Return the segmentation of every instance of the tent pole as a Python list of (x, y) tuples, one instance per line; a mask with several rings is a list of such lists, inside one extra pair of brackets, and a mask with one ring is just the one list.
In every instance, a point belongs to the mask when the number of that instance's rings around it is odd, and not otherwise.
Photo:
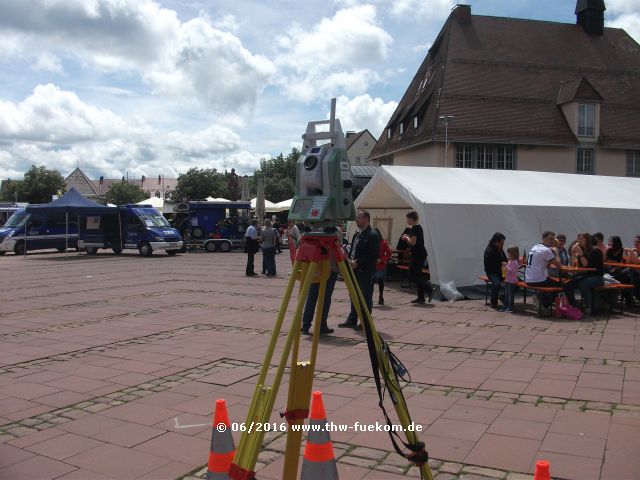
[(124, 249), (123, 244), (123, 235), (122, 228), (121, 215), (121, 211), (118, 212), (119, 225), (119, 229), (120, 245), (121, 253)]
[(80, 236), (80, 229), (79, 212), (77, 215), (77, 232), (76, 249), (78, 256), (80, 253), (80, 249), (78, 248), (79, 246), (78, 244)]
[(65, 244), (65, 258), (67, 258), (68, 252), (67, 253), (68, 247), (68, 235), (69, 231), (68, 226), (68, 210), (65, 214), (66, 218), (66, 222)]
[(27, 245), (28, 229), (29, 217), (27, 217), (27, 219), (25, 222), (25, 230), (24, 249), (24, 257), (26, 260), (27, 249)]

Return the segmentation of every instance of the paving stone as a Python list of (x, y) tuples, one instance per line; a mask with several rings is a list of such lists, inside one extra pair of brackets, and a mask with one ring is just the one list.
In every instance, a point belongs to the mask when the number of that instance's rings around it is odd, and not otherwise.
[(346, 456), (341, 457), (339, 461), (341, 463), (345, 463), (347, 464), (365, 468), (373, 468), (379, 461), (357, 457), (353, 457), (349, 455), (344, 455)]
[(505, 478), (507, 473), (503, 471), (474, 466), (465, 466), (462, 470), (463, 474), (472, 474), (480, 476), (492, 478), (501, 479)]
[(461, 470), (463, 466), (462, 464), (449, 462), (445, 462), (440, 466), (439, 471), (440, 472), (447, 473), (456, 474), (461, 471)]

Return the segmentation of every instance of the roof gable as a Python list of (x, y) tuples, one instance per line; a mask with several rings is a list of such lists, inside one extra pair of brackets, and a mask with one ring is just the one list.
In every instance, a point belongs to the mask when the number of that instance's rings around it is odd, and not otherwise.
[(584, 76), (576, 80), (568, 82), (561, 82), (560, 89), (558, 95), (557, 104), (562, 105), (566, 103), (579, 100), (583, 100), (596, 102), (600, 102), (604, 101), (602, 97), (598, 92)]
[(101, 193), (94, 183), (90, 180), (86, 174), (78, 167), (64, 180), (69, 190), (70, 189), (75, 189), (80, 193), (86, 196), (101, 196)]

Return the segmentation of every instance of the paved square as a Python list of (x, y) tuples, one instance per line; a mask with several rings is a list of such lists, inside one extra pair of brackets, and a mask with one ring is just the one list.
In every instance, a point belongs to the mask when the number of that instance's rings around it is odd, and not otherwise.
[[(287, 253), (277, 256), (278, 278), (244, 276), (244, 254), (195, 252), (174, 257), (100, 254), (94, 257), (48, 253), (1, 257), (0, 350), (0, 479), (116, 479), (201, 477), (207, 461), (211, 430), (208, 424), (217, 398), (226, 399), (232, 423), (244, 421), (290, 268)], [(373, 308), (377, 327), (410, 371), (413, 383), (404, 389), (413, 420), (425, 428), (420, 437), (426, 442), (436, 478), (513, 479), (530, 478), (537, 459), (549, 459), (553, 479), (640, 479), (640, 317), (637, 311), (578, 322), (535, 318), (533, 308), (519, 305), (517, 314), (497, 313), (485, 307), (483, 300), (410, 306), (411, 292), (390, 281), (385, 292), (386, 306)], [(363, 334), (338, 328), (333, 335), (321, 338), (314, 387), (322, 390), (329, 420), (339, 424), (382, 422)], [(392, 450), (387, 434), (352, 430), (332, 434), (341, 479), (415, 478), (418, 472)], [(269, 433), (258, 463), (258, 478), (280, 479), (285, 437), (280, 433)], [(332, 328), (345, 318), (349, 307), (345, 287), (338, 282), (329, 319)], [(288, 382), (285, 376), (271, 419), (278, 422), (285, 405)], [(305, 337), (301, 342), (304, 359), (311, 343)]]

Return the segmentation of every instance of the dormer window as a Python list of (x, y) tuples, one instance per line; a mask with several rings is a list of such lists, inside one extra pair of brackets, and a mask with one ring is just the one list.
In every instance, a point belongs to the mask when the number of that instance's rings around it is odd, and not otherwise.
[(413, 117), (413, 128), (416, 129), (418, 128), (418, 117), (417, 115)]
[(392, 130), (393, 129), (389, 128), (387, 130), (387, 138), (388, 140), (391, 139), (392, 134)]
[(404, 124), (403, 122), (399, 124), (399, 134), (402, 136), (404, 133)]
[(593, 137), (595, 134), (595, 104), (579, 104), (579, 113), (578, 132), (578, 136), (589, 137)]

